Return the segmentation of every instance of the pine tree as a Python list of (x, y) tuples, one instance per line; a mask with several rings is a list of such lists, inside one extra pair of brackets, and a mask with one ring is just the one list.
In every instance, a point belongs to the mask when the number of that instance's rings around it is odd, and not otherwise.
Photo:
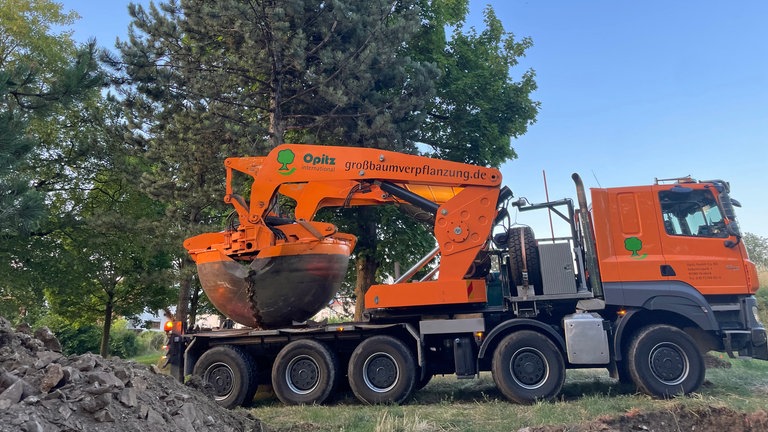
[[(423, 102), (432, 97), (435, 72), (431, 66), (415, 62), (403, 55), (403, 40), (419, 28), (418, 13), (409, 2), (308, 1), (264, 2), (257, 3), (226, 0), (212, 2), (191, 0), (178, 3), (174, 1), (147, 10), (132, 6), (133, 28), (128, 41), (119, 45), (120, 57), (110, 59), (117, 70), (123, 72), (127, 83), (126, 106), (135, 144), (153, 164), (152, 170), (144, 178), (148, 191), (169, 205), (170, 226), (178, 228), (179, 241), (202, 228), (201, 224), (223, 216), (223, 209), (217, 205), (223, 188), (223, 159), (228, 156), (265, 154), (270, 148), (285, 141), (354, 145), (401, 150), (414, 149), (405, 136), (420, 121)], [(195, 292), (188, 276), (182, 275), (178, 316), (187, 318), (185, 307)]]
[(60, 115), (69, 110), (80, 100), (98, 89), (102, 83), (94, 57), (95, 45), (89, 44), (78, 49), (67, 31), (54, 31), (54, 28), (68, 26), (77, 16), (73, 13), (63, 13), (59, 4), (50, 0), (0, 2), (0, 300), (0, 313), (12, 318), (16, 314), (23, 316), (30, 310), (42, 308), (42, 291), (29, 264), (34, 254), (29, 246), (40, 234), (41, 226), (48, 219), (49, 209), (45, 198), (50, 188), (41, 172), (54, 170), (43, 158), (53, 155), (45, 147), (44, 141), (58, 128)]

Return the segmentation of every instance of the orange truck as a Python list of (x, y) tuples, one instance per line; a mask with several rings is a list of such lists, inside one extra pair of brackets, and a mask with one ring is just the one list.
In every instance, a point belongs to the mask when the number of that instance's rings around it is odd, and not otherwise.
[[(696, 181), (690, 178), (659, 180), (648, 186), (591, 189), (591, 209), (579, 176), (574, 174), (577, 198), (533, 204), (515, 198), (496, 169), (374, 149), (284, 144), (262, 157), (227, 158), (225, 201), (235, 208), (224, 231), (190, 237), (183, 244), (197, 264), (200, 283), (214, 306), (242, 327), (192, 331), (177, 324), (169, 327), (168, 359), (174, 376), (197, 375), (212, 385), (218, 403), (229, 408), (249, 402), (259, 384), (268, 384), (284, 404), (323, 404), (344, 381), (363, 403), (402, 403), (437, 374), (454, 374), (459, 378), (473, 378), (489, 370), (499, 390), (512, 402), (526, 403), (558, 397), (568, 368), (607, 368), (614, 377), (658, 398), (695, 392), (705, 378), (704, 353), (714, 350), (737, 356), (768, 360), (766, 332), (757, 315), (758, 276), (741, 239), (728, 184), (722, 180)], [(432, 227), (436, 247), (393, 281), (368, 287), (363, 321), (319, 324), (310, 319), (330, 302), (342, 284), (357, 238), (315, 218), (320, 208), (395, 205)], [(568, 236), (537, 240), (529, 227), (510, 225), (510, 211), (554, 213), (570, 227)], [(286, 202), (292, 210), (285, 215), (280, 210)]]

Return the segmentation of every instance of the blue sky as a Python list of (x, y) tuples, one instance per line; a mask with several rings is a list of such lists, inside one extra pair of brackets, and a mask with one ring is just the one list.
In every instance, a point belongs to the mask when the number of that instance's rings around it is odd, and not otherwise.
[[(705, 0), (672, 2), (656, 0), (634, 1), (471, 1), (470, 25), (482, 28), (482, 9), (490, 3), (507, 30), (519, 37), (531, 37), (534, 44), (512, 75), (517, 77), (526, 69), (535, 69), (539, 90), (533, 95), (542, 105), (537, 121), (526, 134), (511, 143), (520, 157), (503, 165), (504, 182), (518, 195), (537, 203), (545, 200), (542, 172), (546, 171), (550, 199), (574, 197), (571, 173), (579, 172), (588, 188), (650, 184), (655, 179), (690, 175), (698, 179), (720, 178), (731, 182), (732, 195), (744, 205), (737, 213), (743, 229), (768, 238), (768, 205), (763, 183), (768, 177), (768, 20), (768, 2), (759, 0), (731, 2)], [(101, 46), (112, 47), (116, 37), (125, 38), (129, 21), (126, 1), (62, 0), (65, 10), (75, 9), (82, 17), (74, 27), (76, 40), (96, 37)], [(548, 234), (547, 222), (520, 216), (517, 220), (532, 225), (540, 237)]]

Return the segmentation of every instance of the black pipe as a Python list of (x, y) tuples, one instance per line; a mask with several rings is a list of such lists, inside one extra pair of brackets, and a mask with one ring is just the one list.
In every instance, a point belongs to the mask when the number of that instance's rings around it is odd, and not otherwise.
[(431, 201), (421, 196), (389, 182), (380, 182), (379, 185), (382, 190), (413, 205), (431, 213), (436, 214), (439, 207), (437, 203)]
[(585, 189), (582, 181), (580, 177), (577, 173), (573, 173), (572, 178), (576, 186), (579, 209), (579, 214), (582, 230), (586, 255), (586, 263), (590, 278), (590, 283), (593, 295), (599, 298), (603, 295), (602, 283), (600, 275), (596, 249), (596, 244), (586, 197)]

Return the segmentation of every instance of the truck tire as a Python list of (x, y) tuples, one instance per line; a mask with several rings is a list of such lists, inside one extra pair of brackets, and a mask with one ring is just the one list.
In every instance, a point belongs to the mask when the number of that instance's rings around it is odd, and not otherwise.
[[(635, 385), (634, 381), (630, 373), (627, 360), (616, 363), (616, 371), (618, 380), (620, 384), (634, 387)], [(626, 359), (626, 355), (624, 358)]]
[(404, 343), (391, 336), (375, 336), (362, 341), (353, 352), (349, 360), (348, 373), (350, 386), (354, 394), (360, 401), (370, 404), (402, 403), (409, 397), (414, 388), (416, 380), (416, 367), (413, 353)]
[(285, 404), (289, 405), (312, 404), (322, 404), (334, 391), (336, 386), (339, 366), (336, 356), (325, 344), (310, 339), (302, 339), (290, 343), (281, 350), (275, 359), (272, 370), (272, 387), (278, 398)]
[(666, 398), (681, 394), (688, 394), (697, 390), (703, 382), (705, 375), (705, 370), (703, 356), (692, 338), (683, 331), (675, 327), (667, 325), (651, 325), (640, 330), (634, 337), (628, 349), (627, 365), (632, 379), (640, 391), (652, 396), (660, 398)]
[(193, 374), (200, 377), (204, 383), (210, 384), (213, 389), (215, 402), (224, 407), (230, 409), (251, 401), (257, 388), (256, 371), (255, 363), (252, 357), (236, 346), (223, 345), (212, 348), (201, 355), (194, 368)]
[(542, 289), (542, 279), (537, 241), (531, 228), (527, 226), (509, 228), (507, 235), (508, 236), (507, 245), (509, 250), (510, 266), (510, 276), (514, 290), (518, 286), (523, 284), (523, 268), (527, 269), (528, 275), (528, 283), (535, 288), (535, 292), (540, 294)]
[(417, 375), (417, 377), (416, 381), (414, 385), (414, 391), (417, 391), (422, 389), (427, 385), (428, 385), (434, 375), (431, 373), (427, 373), (423, 378), (419, 378), (420, 375)]
[(563, 356), (554, 343), (547, 337), (535, 331), (521, 330), (506, 336), (500, 343), (494, 353), (492, 361), (492, 373), (495, 383), (504, 396), (514, 402), (526, 404), (541, 400), (549, 400), (555, 397), (561, 390), (565, 379), (565, 368)]

